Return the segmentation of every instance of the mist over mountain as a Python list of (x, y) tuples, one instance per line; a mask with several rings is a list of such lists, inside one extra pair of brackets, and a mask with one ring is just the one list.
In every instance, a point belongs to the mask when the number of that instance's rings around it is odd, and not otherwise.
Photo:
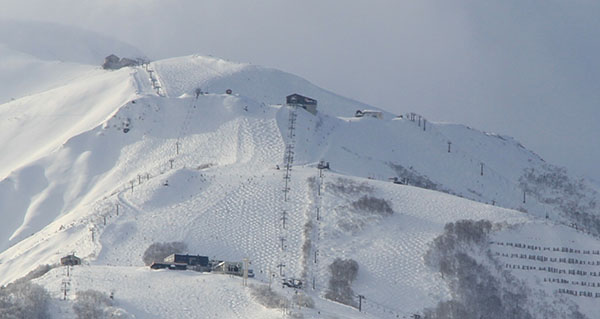
[[(268, 0), (257, 3), (234, 0), (213, 2), (182, 0), (171, 1), (168, 6), (158, 1), (77, 1), (5, 0), (0, 17), (56, 23), (89, 30), (136, 46), (153, 60), (193, 54), (211, 55), (231, 60), (273, 67), (301, 76), (328, 90), (397, 113), (413, 110), (434, 121), (460, 123), (483, 130), (513, 136), (535, 150), (544, 158), (567, 168), (572, 174), (600, 179), (596, 164), (600, 154), (595, 137), (600, 134), (596, 122), (600, 115), (596, 105), (599, 98), (598, 47), (600, 5), (592, 0), (575, 3), (509, 0), (496, 3), (482, 3), (466, 0), (450, 3), (402, 1), (380, 1), (348, 4), (341, 0), (327, 2), (312, 0), (296, 3)], [(291, 17), (297, 17), (298, 22), (290, 23)]]

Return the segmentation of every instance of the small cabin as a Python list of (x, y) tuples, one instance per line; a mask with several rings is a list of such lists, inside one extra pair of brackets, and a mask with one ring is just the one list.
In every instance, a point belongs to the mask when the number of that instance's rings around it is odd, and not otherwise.
[(216, 261), (215, 261), (213, 261), (212, 271), (219, 273), (221, 273), (239, 276), (243, 276), (243, 263), (241, 262)]
[(300, 107), (306, 110), (310, 113), (314, 115), (316, 115), (317, 111), (317, 100), (297, 94), (292, 94), (286, 97), (286, 103), (287, 105), (296, 107)]
[(371, 110), (357, 110), (355, 114), (355, 117), (373, 117), (379, 119), (383, 119), (383, 115), (381, 111)]
[(81, 258), (77, 257), (73, 254), (60, 258), (61, 265), (67, 266), (81, 265)]

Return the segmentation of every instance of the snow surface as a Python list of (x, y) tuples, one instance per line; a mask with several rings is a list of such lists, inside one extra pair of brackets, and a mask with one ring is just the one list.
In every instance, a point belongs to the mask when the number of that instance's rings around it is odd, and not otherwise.
[(24, 97), (66, 85), (92, 76), (92, 70), (98, 69), (103, 62), (105, 57), (111, 54), (128, 57), (143, 57), (142, 53), (132, 46), (101, 35), (74, 27), (45, 22), (25, 21), (0, 19), (0, 80), (3, 84), (0, 88), (0, 103), (4, 103)]
[[(57, 87), (0, 105), (2, 128), (0, 144), (13, 151), (0, 157), (0, 217), (0, 285), (14, 281), (41, 264), (53, 264), (70, 252), (84, 258), (84, 266), (74, 266), (68, 302), (59, 301), (65, 268), (57, 268), (35, 281), (52, 292), (54, 317), (74, 317), (71, 306), (76, 292), (91, 289), (115, 293), (117, 305), (138, 318), (187, 318), (202, 313), (207, 317), (268, 318), (281, 316), (281, 311), (263, 308), (238, 278), (187, 271), (152, 271), (143, 265), (142, 255), (150, 243), (184, 241), (190, 253), (223, 260), (250, 259), (256, 275), (251, 284), (268, 284), (271, 274), (276, 274), (275, 290), (291, 298), (294, 290), (280, 288), (278, 263), (285, 263), (285, 277), (301, 278), (312, 284), (304, 291), (316, 301), (315, 309), (294, 309), (308, 317), (387, 318), (409, 316), (450, 297), (449, 285), (422, 261), (430, 242), (441, 233), (446, 223), (464, 219), (486, 219), (507, 225), (510, 230), (497, 235), (504, 240), (533, 235), (539, 243), (563, 243), (571, 240), (573, 229), (554, 224), (560, 220), (556, 208), (531, 198), (524, 204), (518, 183), (524, 169), (543, 165), (543, 160), (510, 138), (480, 132), (463, 126), (428, 122), (427, 126), (385, 113), (384, 119), (350, 117), (356, 109), (374, 109), (318, 88), (304, 80), (280, 71), (207, 57), (191, 56), (150, 63), (166, 95), (157, 97), (149, 83), (149, 73), (143, 68), (127, 68), (117, 71), (90, 70)], [(355, 293), (366, 296), (362, 315), (356, 309), (323, 299), (330, 275), (328, 268), (335, 258), (351, 258), (359, 263), (358, 279), (351, 285)], [(319, 100), (317, 116), (298, 109), (294, 135), (289, 135), (290, 108), (280, 105), (293, 92)], [(354, 208), (353, 203), (364, 195), (390, 202), (392, 215)], [(286, 143), (295, 145), (288, 200), (284, 200), (284, 167)], [(409, 185), (428, 180), (438, 191), (387, 182), (387, 178), (412, 173)], [(581, 246), (592, 247), (599, 242), (594, 237), (579, 233)], [(594, 304), (571, 297), (589, 315), (594, 314)], [(552, 292), (552, 287), (526, 276), (529, 285)], [(323, 159), (332, 167), (321, 175), (315, 164)], [(556, 219), (539, 222), (546, 212)], [(287, 212), (285, 229), (281, 220), (283, 210)], [(196, 97), (194, 91), (199, 87), (206, 93)], [(235, 94), (223, 94), (229, 87)]]

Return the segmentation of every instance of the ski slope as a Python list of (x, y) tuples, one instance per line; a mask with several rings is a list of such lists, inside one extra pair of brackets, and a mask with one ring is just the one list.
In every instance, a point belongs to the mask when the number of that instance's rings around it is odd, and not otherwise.
[[(1, 158), (0, 213), (4, 222), (0, 227), (0, 284), (10, 283), (42, 264), (53, 264), (66, 254), (75, 253), (84, 259), (84, 266), (73, 268), (68, 302), (52, 301), (52, 311), (56, 317), (74, 317), (71, 306), (77, 292), (89, 289), (115, 293), (117, 306), (137, 318), (187, 318), (203, 312), (206, 317), (263, 318), (281, 317), (281, 310), (266, 309), (238, 279), (220, 275), (170, 271), (152, 271), (143, 265), (142, 254), (151, 243), (179, 241), (186, 243), (190, 254), (205, 255), (215, 259), (237, 261), (248, 257), (257, 276), (249, 283), (267, 286), (275, 274), (275, 290), (291, 299), (295, 291), (280, 288), (281, 277), (302, 279), (309, 286), (303, 291), (315, 301), (315, 308), (291, 310), (306, 317), (383, 318), (408, 317), (453, 296), (446, 281), (424, 264), (423, 257), (433, 239), (441, 234), (446, 223), (466, 219), (485, 219), (505, 225), (506, 232), (497, 235), (505, 240), (532, 235), (541, 243), (563, 243), (572, 237), (572, 229), (560, 225), (569, 222), (558, 207), (530, 196), (524, 204), (519, 181), (525, 169), (547, 169), (542, 159), (509, 137), (488, 134), (459, 125), (417, 122), (385, 113), (384, 119), (351, 117), (356, 109), (373, 108), (320, 89), (300, 78), (275, 70), (207, 57), (191, 56), (152, 62), (150, 66), (163, 89), (164, 96), (158, 96), (152, 88), (148, 71), (140, 67), (110, 71), (94, 70), (62, 86), (0, 105), (1, 119), (13, 118), (0, 135), (0, 142), (16, 151)], [(330, 277), (329, 267), (336, 258), (353, 259), (359, 264), (358, 276), (352, 284), (353, 293), (365, 296), (363, 312), (325, 299)], [(282, 104), (286, 95), (297, 92), (319, 100), (317, 116)], [(46, 287), (54, 298), (59, 300), (65, 268), (56, 268), (34, 281)], [(362, 197), (389, 204), (391, 211), (382, 212), (356, 204)], [(293, 164), (285, 193), (286, 146), (293, 145)], [(556, 288), (527, 275), (522, 277), (532, 287), (552, 293)], [(588, 316), (593, 314), (593, 303), (572, 298)], [(598, 240), (580, 231), (582, 245), (592, 247)], [(409, 178), (408, 186), (388, 182), (389, 177)], [(322, 160), (329, 161), (331, 169), (320, 172), (315, 165)], [(293, 130), (290, 135), (290, 114), (296, 114)], [(199, 86), (205, 94), (194, 95)]]

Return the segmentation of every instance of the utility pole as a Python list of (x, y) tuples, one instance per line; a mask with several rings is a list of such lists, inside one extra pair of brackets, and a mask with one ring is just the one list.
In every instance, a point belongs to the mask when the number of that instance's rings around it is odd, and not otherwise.
[(176, 154), (179, 155), (179, 149), (180, 143), (178, 142), (176, 142)]
[(284, 210), (282, 214), (283, 215), (281, 219), (282, 221), (282, 225), (283, 229), (286, 229), (287, 212)]
[(133, 194), (134, 184), (134, 180), (132, 180), (130, 181), (131, 187), (131, 191)]
[(426, 119), (423, 119), (423, 131), (426, 131)]
[(173, 169), (173, 165), (174, 159), (171, 159), (169, 160), (170, 164), (170, 168)]
[(316, 209), (316, 216), (318, 222), (320, 219), (320, 209), (318, 206)]
[(280, 272), (280, 276), (283, 277), (283, 269), (285, 266), (285, 264), (281, 263), (280, 264), (276, 266), (279, 268)]
[(314, 263), (317, 263), (317, 258), (318, 250), (315, 250), (314, 253)]
[(481, 163), (481, 170), (480, 175), (483, 176), (483, 173), (484, 163)]
[(362, 300), (365, 299), (367, 299), (362, 295), (358, 295), (359, 299), (359, 312), (363, 311), (362, 310)]
[(448, 153), (452, 152), (451, 151), (451, 146), (452, 142), (448, 141), (447, 144), (448, 142)]
[(118, 217), (119, 213), (119, 203), (116, 203), (116, 214)]
[(280, 237), (281, 245), (281, 249), (282, 251), (286, 250), (284, 248), (284, 242), (287, 240), (283, 237)]
[(63, 300), (66, 300), (68, 291), (70, 290), (70, 282), (66, 279), (65, 278), (62, 282), (61, 290), (63, 293)]
[(286, 185), (284, 189), (284, 201), (288, 202), (287, 201), (288, 197), (287, 199), (288, 192), (290, 191), (290, 189), (287, 185), (287, 179), (286, 181)]
[(523, 204), (527, 203), (526, 202), (526, 191), (523, 191)]

